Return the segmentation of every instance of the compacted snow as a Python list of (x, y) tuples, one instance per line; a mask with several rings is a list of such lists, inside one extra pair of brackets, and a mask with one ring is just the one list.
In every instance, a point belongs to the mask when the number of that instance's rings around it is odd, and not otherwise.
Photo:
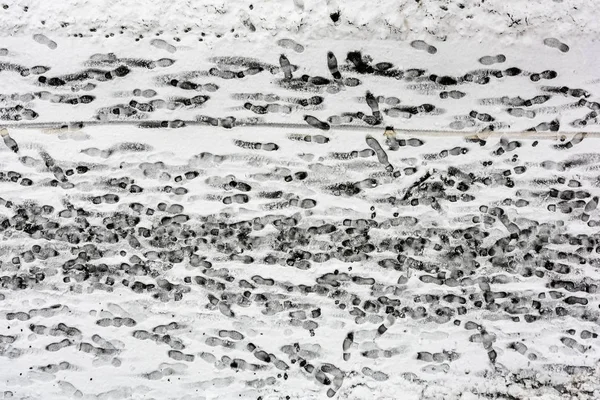
[(598, 25), (592, 1), (425, 1), (232, 1), (227, 2), (71, 1), (5, 3), (0, 12), (0, 209), (0, 398), (35, 399), (369, 399), (592, 399), (600, 397), (598, 336), (600, 268), (599, 162)]

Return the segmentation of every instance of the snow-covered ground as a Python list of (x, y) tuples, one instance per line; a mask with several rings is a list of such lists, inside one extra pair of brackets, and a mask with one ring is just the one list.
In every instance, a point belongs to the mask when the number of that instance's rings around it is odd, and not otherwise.
[(174, 131), (99, 126), (62, 132), (10, 129), (19, 152), (3, 147), (2, 298), (0, 317), (3, 386), (17, 398), (239, 398), (321, 398), (328, 394), (342, 398), (512, 398), (559, 399), (562, 395), (597, 398), (598, 241), (597, 139), (578, 136), (567, 142), (506, 139), (494, 134), (482, 142), (455, 137), (421, 137), (399, 135), (397, 150), (390, 150), (383, 135), (376, 136), (393, 170), (383, 164), (362, 131), (317, 134), (277, 128), (234, 129), (185, 127)]
[[(470, 37), (475, 42), (517, 44), (527, 40), (549, 37), (575, 41), (595, 39), (600, 31), (597, 21), (598, 14), (596, 4), (587, 0), (530, 0), (526, 2), (498, 0), (400, 0), (396, 1), (374, 0), (367, 3), (361, 0), (267, 0), (263, 1), (241, 0), (232, 1), (218, 0), (158, 2), (151, 0), (64, 0), (49, 2), (30, 0), (6, 1), (0, 9), (0, 30), (7, 35), (55, 34), (62, 37), (81, 36), (109, 42), (121, 37), (133, 39), (141, 37), (152, 38), (157, 35), (166, 40), (191, 38), (211, 42), (221, 36), (229, 39), (246, 38), (259, 42), (267, 42), (270, 38), (295, 35), (303, 39), (398, 40), (429, 40), (440, 42)], [(457, 49), (458, 56), (467, 49)]]
[(23, 1), (0, 4), (0, 237), (0, 399), (318, 399), (594, 399), (600, 397), (598, 334), (600, 245), (598, 203), (600, 45), (595, 39), (600, 29), (594, 4), (589, 1), (327, 1)]
[[(6, 51), (2, 59), (2, 98), (4, 105), (0, 117), (8, 122), (35, 123), (85, 121), (127, 121), (135, 124), (146, 121), (180, 120), (209, 122), (212, 118), (234, 117), (238, 123), (304, 125), (308, 114), (332, 126), (377, 127), (392, 125), (400, 129), (434, 130), (464, 132), (496, 131), (515, 132), (528, 130), (547, 131), (594, 131), (598, 121), (598, 56), (600, 45), (596, 42), (567, 42), (564, 46), (539, 38), (508, 46), (498, 42), (474, 42), (464, 39), (441, 42), (410, 41), (300, 40), (291, 37), (259, 41), (221, 39), (211, 42), (199, 42), (189, 35), (176, 43), (147, 38), (138, 42), (125, 38), (107, 40), (47, 37), (12, 37), (3, 41)], [(363, 117), (373, 111), (365, 100), (368, 92), (378, 101), (382, 118), (375, 123)], [(341, 78), (335, 80), (328, 65), (328, 53), (335, 57)], [(287, 79), (281, 66), (281, 54), (290, 63), (291, 78)], [(365, 60), (364, 69), (355, 65), (361, 58)], [(44, 40), (52, 41), (56, 46), (45, 44)]]

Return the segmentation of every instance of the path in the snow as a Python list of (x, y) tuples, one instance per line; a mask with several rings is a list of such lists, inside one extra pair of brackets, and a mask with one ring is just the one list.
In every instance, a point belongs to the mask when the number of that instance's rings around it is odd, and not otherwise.
[(175, 399), (227, 399), (388, 398), (429, 399), (598, 397), (598, 357), (600, 217), (598, 213), (600, 141), (578, 133), (557, 141), (510, 138), (493, 134), (484, 139), (406, 135), (394, 132), (322, 131), (208, 127), (145, 130), (134, 127), (93, 126), (67, 130), (13, 129), (2, 131), (0, 197), (0, 384), (4, 398)]

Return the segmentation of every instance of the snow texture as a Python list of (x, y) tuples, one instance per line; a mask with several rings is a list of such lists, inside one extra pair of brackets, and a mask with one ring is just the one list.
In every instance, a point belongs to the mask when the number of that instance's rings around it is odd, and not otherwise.
[(60, 1), (11, 1), (0, 6), (0, 324), (0, 399), (546, 399), (600, 399), (599, 347), (600, 296), (599, 131), (597, 12), (591, 1), (308, 1)]

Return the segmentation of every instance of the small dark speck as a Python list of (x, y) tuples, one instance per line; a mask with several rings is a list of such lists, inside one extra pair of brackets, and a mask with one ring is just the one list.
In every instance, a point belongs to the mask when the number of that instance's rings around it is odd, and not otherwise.
[(252, 9), (254, 8), (252, 4), (250, 4), (249, 7), (250, 10), (254, 10)]
[(336, 11), (338, 12), (332, 13), (331, 12), (330, 17), (334, 23), (338, 22), (340, 17), (340, 11)]

